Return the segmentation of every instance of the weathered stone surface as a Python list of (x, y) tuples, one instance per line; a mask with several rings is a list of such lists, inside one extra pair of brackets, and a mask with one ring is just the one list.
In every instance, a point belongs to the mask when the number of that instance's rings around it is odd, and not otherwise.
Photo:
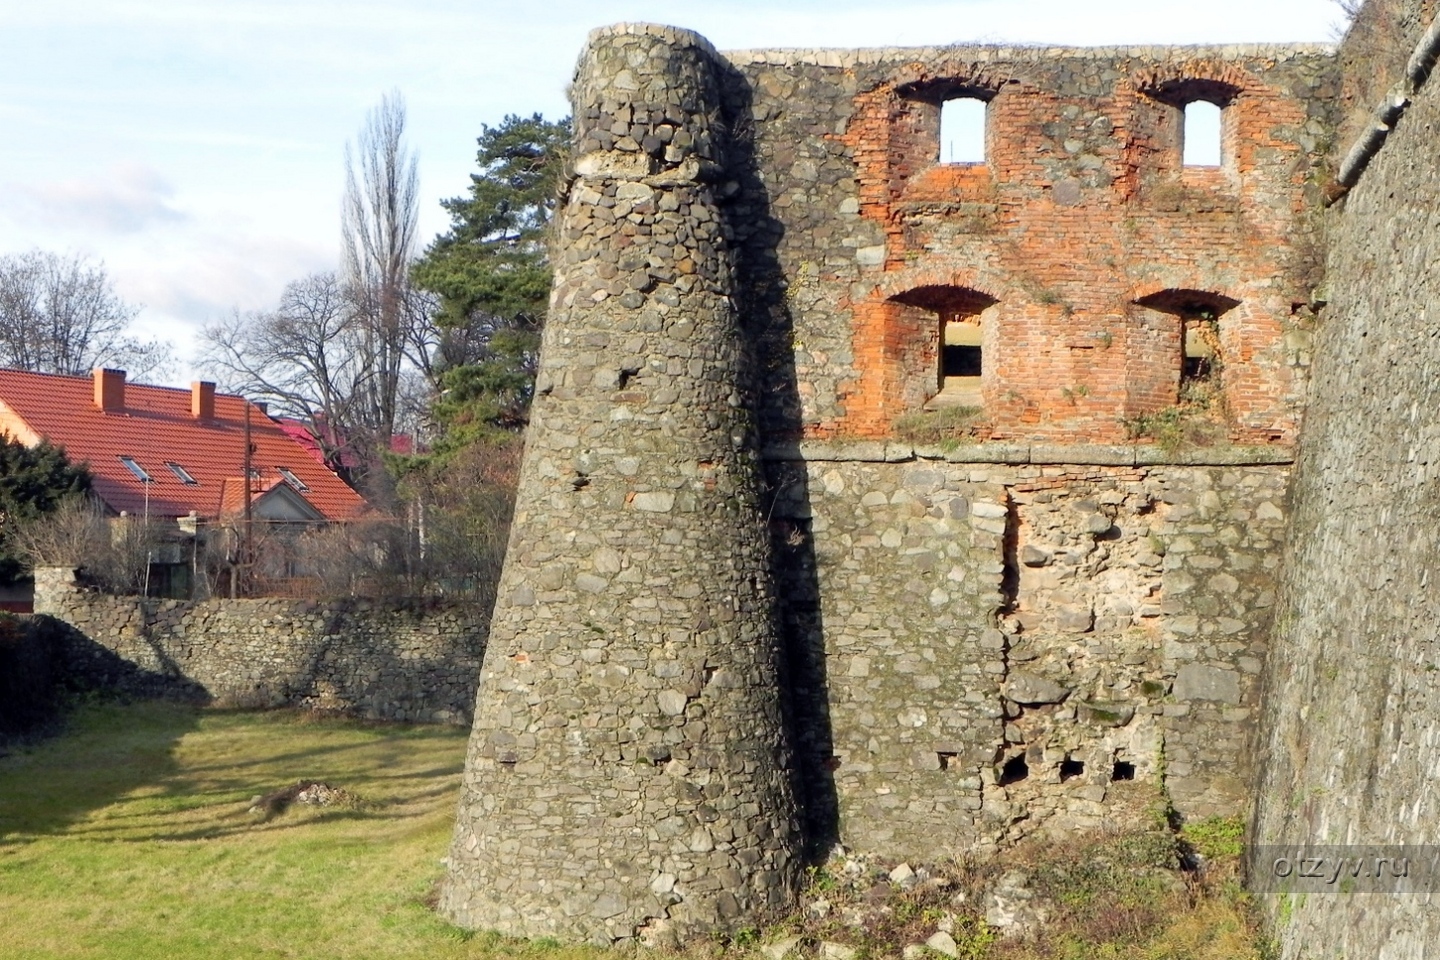
[(1196, 664), (1188, 664), (1181, 667), (1177, 673), (1173, 689), (1174, 698), (1181, 701), (1196, 700), (1208, 700), (1232, 704), (1239, 703), (1241, 698), (1239, 676), (1235, 671), (1219, 667)]
[[(1132, 815), (1127, 783), (1107, 789), (1116, 760), (1129, 763), (1142, 787), (1157, 782), (1162, 744), (1169, 770), (1191, 786), (1176, 803), (1186, 816), (1239, 815), (1246, 809), (1249, 726), (1234, 710), (1256, 704), (1259, 685), (1243, 665), (1263, 654), (1283, 521), (1254, 519), (1257, 504), (1282, 501), (1287, 473), (1273, 468), (1037, 468), (937, 462), (772, 461), (771, 485), (781, 491), (771, 521), (788, 646), (797, 651), (798, 729), (825, 733), (801, 740), (804, 780), (822, 798), (832, 783), (845, 843), (867, 853), (917, 863), (933, 855), (935, 830), (944, 829), (969, 850), (984, 851), (1034, 831), (1097, 828)], [(1165, 701), (1178, 669), (1187, 663), (1214, 666), (1239, 676), (1241, 703)], [(1219, 557), (1239, 583), (1234, 595), (1212, 591), (1209, 573), (1181, 594), (1167, 591), (1165, 566), (1182, 573)], [(1033, 699), (1064, 698), (1062, 702), (1019, 707), (1006, 697), (1012, 678), (1027, 675), (1055, 685)], [(1003, 531), (1013, 523), (1013, 539), (973, 525), (972, 505), (991, 504)], [(1086, 612), (1090, 630), (1070, 633), (1055, 614), (1067, 605)], [(1001, 786), (1005, 761), (1025, 756), (1029, 775)], [(1113, 532), (1098, 541), (1085, 520), (1099, 513), (1111, 518)], [(1042, 567), (1019, 563), (1028, 545), (1052, 559)], [(1061, 779), (1061, 763), (1083, 763), (1079, 778)], [(810, 808), (823, 827), (835, 813)], [(1016, 825), (1009, 803), (1027, 815)]]
[(1047, 913), (1043, 906), (1037, 903), (1027, 875), (1019, 871), (1012, 871), (1003, 875), (987, 899), (985, 918), (987, 924), (1000, 930), (1003, 936), (1011, 938), (1024, 936), (1034, 931), (1044, 923)]
[[(1272, 917), (1279, 957), (1304, 958), (1331, 955), (1419, 958), (1434, 955), (1440, 929), (1432, 893), (1372, 893), (1365, 879), (1325, 883), (1297, 886), (1274, 872), (1272, 843), (1300, 856), (1365, 857), (1390, 845), (1430, 845), (1436, 841), (1436, 770), (1440, 768), (1440, 680), (1436, 625), (1440, 620), (1436, 518), (1440, 511), (1440, 439), (1435, 411), (1440, 410), (1440, 340), (1436, 336), (1440, 246), (1440, 178), (1440, 82), (1431, 75), (1348, 196), (1329, 212), (1330, 249), (1324, 318), (1315, 338), (1314, 391), (1300, 449), (1280, 611), (1267, 665), (1267, 700), (1257, 726), (1265, 762), (1259, 779), (1250, 875)], [(1373, 109), (1399, 79), (1435, 13), (1434, 5), (1413, 0), (1377, 0), (1366, 4), (1340, 53), (1346, 68), (1344, 91), (1353, 103), (1335, 157), (1342, 157), (1375, 126)], [(1268, 500), (1256, 510), (1267, 514), (1282, 501)]]
[(938, 931), (926, 940), (925, 946), (944, 956), (954, 958), (959, 956), (958, 946), (954, 938), (950, 933), (943, 931)]
[[(223, 706), (263, 707), (296, 706), (379, 719), (460, 724), (471, 721), (478, 673), (486, 644), (488, 605), (469, 602), (259, 599), (157, 600), (110, 596), (76, 588), (73, 571), (61, 567), (36, 570), (35, 611), (67, 625), (60, 632), (64, 670), (77, 681), (153, 693), (173, 685)], [(115, 657), (96, 657), (103, 648)]]
[(798, 936), (789, 936), (761, 946), (761, 953), (769, 960), (784, 960), (797, 951), (802, 942), (802, 938)]
[[(672, 922), (692, 931), (744, 923), (793, 878), (785, 799), (746, 822), (779, 824), (774, 839), (732, 839), (707, 791), (763, 796), (785, 749), (743, 771), (695, 766), (698, 757), (728, 756), (743, 702), (768, 719), (767, 666), (715, 664), (720, 649), (750, 658), (779, 631), (792, 682), (787, 691), (806, 827), (888, 858), (933, 857), (938, 834), (957, 850), (988, 851), (1038, 832), (1063, 833), (1137, 818), (1166, 765), (1187, 818), (1243, 811), (1250, 724), (1273, 604), (1288, 463), (1307, 375), (1306, 323), (1316, 225), (1302, 213), (1317, 194), (1334, 61), (1319, 48), (944, 49), (750, 52), (722, 57), (683, 31), (632, 24), (597, 33), (576, 82), (576, 166), (557, 225), (562, 241), (517, 520), (485, 683), (510, 713), (479, 717), (451, 878), (451, 916), (513, 932), (619, 939)], [(1128, 442), (1124, 423), (1177, 404), (1183, 347), (1197, 295), (1213, 310), (1224, 375), (1201, 386), (1220, 393), (1230, 417), (1215, 447)], [(974, 316), (984, 343), (977, 442), (902, 440), (891, 428), (937, 396), (943, 315)], [(1231, 117), (1235, 156), (1215, 176), (1179, 164), (1177, 108), (1157, 92), (1198, 72), (1236, 88)], [(938, 95), (954, 83), (988, 89), (1009, 133), (980, 167), (938, 165)], [(594, 897), (672, 875), (678, 902), (640, 907), (648, 887), (613, 918), (594, 917)], [(1232, 700), (1166, 700), (1182, 668), (1235, 677)], [(514, 880), (516, 851), (561, 904)], [(746, 877), (725, 899), (704, 888), (725, 869)], [(562, 717), (543, 710), (559, 690), (586, 692)], [(746, 537), (768, 525), (773, 558), (763, 559)], [(749, 414), (766, 442), (758, 479)], [(599, 840), (576, 823), (620, 824)], [(495, 726), (516, 738), (493, 757)], [(569, 857), (586, 866), (560, 877), (556, 864)]]
[[(719, 58), (704, 40), (686, 31), (632, 23), (594, 32), (573, 82), (577, 177), (556, 215), (560, 249), (511, 536), (491, 632), (440, 910), (463, 926), (571, 940), (662, 942), (755, 926), (792, 905), (798, 881), (800, 843), (788, 742), (782, 730), (777, 645), (747, 359), (737, 321), (731, 243), (737, 211), (726, 196), (728, 125), (723, 113)], [(533, 603), (517, 606), (520, 585), (533, 586)]]
[(1071, 694), (1071, 689), (1052, 680), (1022, 671), (1012, 671), (1002, 687), (1005, 696), (1016, 703), (1025, 704), (1048, 704), (1061, 702)]

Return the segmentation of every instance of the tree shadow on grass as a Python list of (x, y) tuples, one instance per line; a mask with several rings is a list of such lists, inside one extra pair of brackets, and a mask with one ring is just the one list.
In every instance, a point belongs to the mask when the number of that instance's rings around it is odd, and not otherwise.
[(198, 705), (170, 700), (133, 701), (116, 695), (98, 695), (71, 702), (60, 734), (22, 747), (0, 759), (0, 846), (26, 842), (37, 837), (67, 832), (96, 811), (145, 786), (161, 782), (178, 772), (174, 752), (179, 740), (198, 725)]
[[(394, 820), (423, 816), (428, 800), (456, 787), (463, 768), (464, 733), (454, 729), (376, 724), (376, 736), (355, 736), (354, 725), (373, 726), (369, 722), (286, 713), (236, 723), (234, 743), (226, 743), (226, 714), (253, 716), (251, 711), (207, 710), (218, 758), (190, 753), (183, 764), (177, 756), (178, 741), (199, 727), (202, 706), (210, 701), (206, 691), (165, 662), (154, 672), (123, 659), (62, 622), (36, 617), (45, 636), (39, 647), (55, 664), (46, 681), (54, 684), (52, 713), (6, 756), (0, 754), (0, 845), (20, 844), (46, 835), (67, 834), (103, 841), (204, 839), (266, 827), (245, 813), (251, 797), (308, 777), (351, 789), (351, 779), (376, 796), (375, 808), (351, 811), (355, 816)], [(348, 734), (331, 736), (336, 722), (351, 728)], [(406, 761), (425, 766), (424, 770), (405, 770)], [(454, 752), (453, 761), (438, 752)]]
[[(454, 763), (426, 765), (423, 770), (386, 770), (387, 743), (323, 743), (309, 749), (272, 753), (250, 760), (193, 765), (177, 762), (175, 747), (180, 739), (197, 728), (201, 714), (196, 706), (163, 701), (125, 702), (110, 700), (85, 703), (75, 711), (68, 732), (0, 762), (0, 845), (63, 833), (92, 841), (127, 842), (203, 840), (256, 832), (288, 831), (324, 821), (349, 820), (394, 823), (428, 817), (457, 791), (463, 767), (464, 738), (458, 740)], [(295, 809), (269, 818), (249, 812), (254, 797), (295, 781), (292, 772), (306, 779), (321, 780), (355, 793), (353, 805), (312, 808), (296, 805)], [(283, 732), (286, 725), (278, 724), (248, 732)], [(408, 729), (398, 738), (401, 744), (417, 735)], [(370, 755), (357, 761), (355, 754), (369, 751)], [(91, 815), (105, 807), (112, 807), (96, 818)]]

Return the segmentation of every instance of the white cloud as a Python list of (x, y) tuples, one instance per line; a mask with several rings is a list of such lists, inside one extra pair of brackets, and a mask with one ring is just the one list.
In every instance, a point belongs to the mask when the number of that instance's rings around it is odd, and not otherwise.
[(120, 234), (136, 233), (157, 224), (185, 221), (186, 215), (171, 205), (174, 188), (157, 170), (137, 164), (127, 164), (110, 168), (94, 177), (12, 184), (0, 207), (21, 224), (42, 224), (51, 229)]

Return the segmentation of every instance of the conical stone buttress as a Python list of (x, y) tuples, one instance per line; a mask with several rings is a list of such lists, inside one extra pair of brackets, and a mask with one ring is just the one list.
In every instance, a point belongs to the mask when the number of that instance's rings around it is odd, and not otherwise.
[(577, 151), (558, 223), (554, 287), (511, 536), (485, 660), (441, 910), (463, 926), (574, 940), (670, 939), (750, 926), (791, 904), (797, 880), (799, 843), (790, 759), (783, 732), (764, 518), (721, 206), (725, 159), (715, 52), (693, 32), (648, 25), (618, 25), (593, 33), (573, 83)]

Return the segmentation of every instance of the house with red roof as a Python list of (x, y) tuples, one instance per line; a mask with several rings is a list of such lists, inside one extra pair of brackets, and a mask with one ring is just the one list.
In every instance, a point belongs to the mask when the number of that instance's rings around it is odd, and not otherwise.
[(277, 524), (310, 525), (358, 519), (372, 511), (367, 502), (317, 459), (261, 407), (240, 396), (217, 393), (212, 382), (196, 382), (186, 389), (127, 383), (125, 371), (97, 369), (90, 378), (0, 369), (0, 430), (30, 446), (45, 440), (64, 449), (71, 462), (85, 464), (92, 476), (92, 491), (112, 515), (177, 522), (188, 530), (245, 518), (247, 506), (252, 520)]

